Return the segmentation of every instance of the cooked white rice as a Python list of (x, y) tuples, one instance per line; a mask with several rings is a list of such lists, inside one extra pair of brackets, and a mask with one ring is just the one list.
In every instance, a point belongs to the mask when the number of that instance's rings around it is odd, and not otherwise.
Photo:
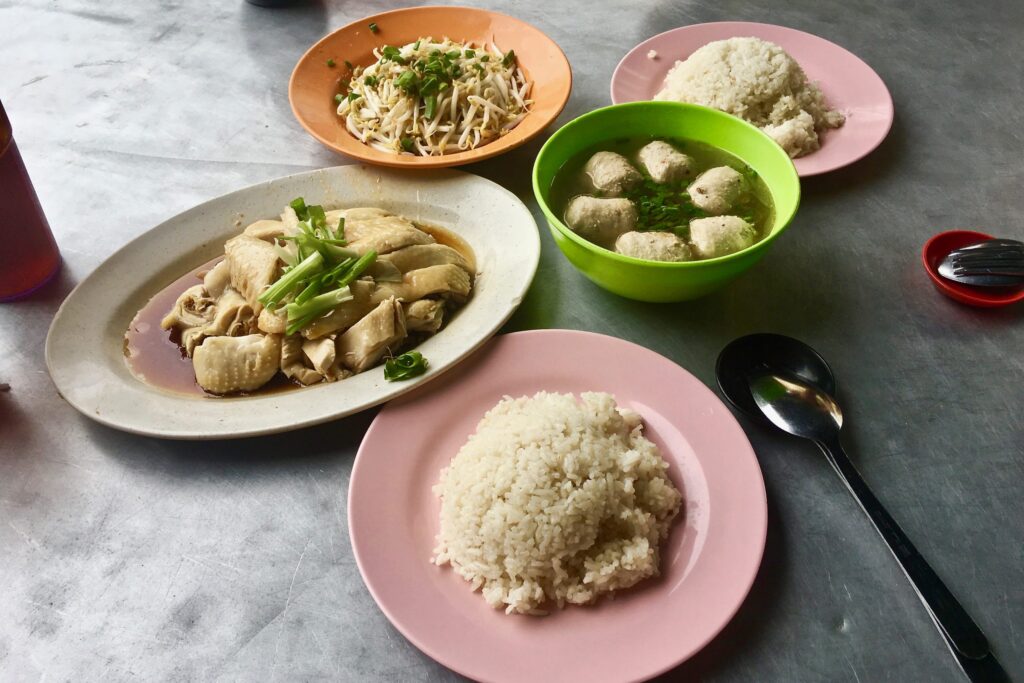
[(662, 89), (654, 99), (694, 103), (715, 108), (744, 119), (761, 128), (795, 158), (817, 150), (820, 146), (819, 133), (825, 129), (842, 126), (846, 118), (841, 112), (827, 109), (820, 89), (808, 80), (800, 65), (778, 45), (751, 36), (711, 42), (698, 49), (684, 61), (677, 62), (667, 75)]
[(494, 606), (510, 613), (544, 614), (546, 605), (585, 604), (608, 592), (629, 587), (659, 573), (659, 550), (680, 507), (681, 496), (666, 474), (667, 465), (654, 444), (643, 436), (640, 415), (617, 407), (611, 394), (583, 393), (578, 401), (572, 394), (538, 393), (532, 397), (504, 398), (482, 418), (475, 431), (444, 471), (434, 490), (442, 498), (439, 533), (434, 562), (450, 565)]

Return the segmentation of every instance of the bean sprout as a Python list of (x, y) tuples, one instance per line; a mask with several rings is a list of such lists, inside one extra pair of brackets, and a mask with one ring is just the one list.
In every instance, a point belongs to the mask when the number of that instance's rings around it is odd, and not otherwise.
[(527, 114), (532, 104), (529, 95), (532, 86), (517, 63), (513, 52), (503, 52), (495, 45), (475, 47), (473, 43), (457, 43), (446, 38), (438, 42), (428, 37), (395, 49), (387, 46), (373, 50), (376, 62), (366, 67), (355, 67), (346, 97), (339, 96), (338, 115), (344, 118), (346, 129), (360, 141), (384, 152), (426, 156), (436, 156), (474, 149), (509, 133)]

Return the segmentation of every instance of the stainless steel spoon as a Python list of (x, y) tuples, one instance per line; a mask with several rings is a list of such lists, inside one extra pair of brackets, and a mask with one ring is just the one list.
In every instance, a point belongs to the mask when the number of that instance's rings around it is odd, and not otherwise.
[(817, 444), (874, 525), (898, 561), (965, 674), (973, 681), (1001, 681), (1009, 679), (990, 651), (986, 637), (873, 494), (841, 447), (839, 436), (843, 421), (842, 412), (833, 395), (835, 384), (831, 370), (819, 354), (797, 340), (777, 335), (753, 335), (733, 341), (720, 355), (716, 369), (720, 386), (734, 405), (769, 422), (785, 432), (811, 440)]

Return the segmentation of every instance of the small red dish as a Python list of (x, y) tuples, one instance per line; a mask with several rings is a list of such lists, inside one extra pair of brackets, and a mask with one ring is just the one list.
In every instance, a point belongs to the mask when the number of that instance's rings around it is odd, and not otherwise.
[(952, 230), (937, 234), (926, 242), (922, 251), (922, 259), (926, 271), (938, 290), (958, 302), (977, 307), (1000, 307), (1019, 302), (1024, 300), (1024, 287), (1012, 288), (988, 288), (962, 284), (942, 277), (938, 272), (938, 266), (946, 256), (954, 250), (985, 239), (992, 239), (992, 236), (980, 232), (965, 230)]

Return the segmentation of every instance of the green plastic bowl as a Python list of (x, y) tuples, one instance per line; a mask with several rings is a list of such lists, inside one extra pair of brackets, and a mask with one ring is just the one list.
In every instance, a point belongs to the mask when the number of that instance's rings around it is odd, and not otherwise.
[[(598, 109), (573, 120), (557, 131), (544, 145), (534, 163), (533, 188), (557, 245), (570, 262), (589, 279), (607, 290), (628, 298), (651, 302), (674, 302), (698, 298), (718, 289), (754, 265), (790, 223), (799, 205), (800, 185), (795, 167), (785, 151), (763, 132), (739, 118), (702, 106), (670, 102), (648, 101), (621, 104)], [(583, 151), (601, 142), (626, 137), (655, 137), (680, 138), (709, 144), (729, 152), (753, 168), (766, 183), (774, 201), (775, 217), (768, 236), (746, 249), (723, 257), (691, 262), (655, 262), (628, 257), (603, 248), (580, 237), (565, 225), (549, 204), (549, 194), (553, 179), (564, 163)]]

